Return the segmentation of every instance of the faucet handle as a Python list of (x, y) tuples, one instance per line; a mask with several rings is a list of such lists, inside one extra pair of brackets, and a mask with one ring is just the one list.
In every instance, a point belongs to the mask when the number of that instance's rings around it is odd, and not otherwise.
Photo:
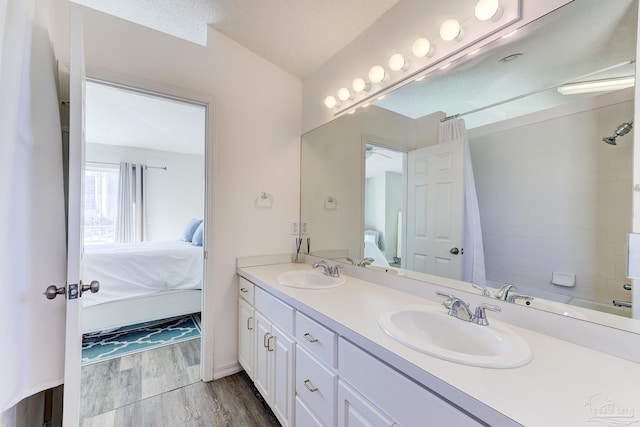
[(440, 291), (437, 291), (437, 295), (444, 297), (448, 299), (452, 299), (457, 298), (454, 295), (445, 293)]
[(472, 321), (477, 324), (485, 326), (489, 324), (488, 319), (487, 321), (485, 310), (490, 310), (496, 312), (501, 312), (501, 307), (492, 304), (480, 303), (476, 308)]
[(481, 291), (482, 295), (483, 296), (491, 297), (490, 293), (486, 287), (473, 283), (471, 283), (472, 287), (477, 289)]

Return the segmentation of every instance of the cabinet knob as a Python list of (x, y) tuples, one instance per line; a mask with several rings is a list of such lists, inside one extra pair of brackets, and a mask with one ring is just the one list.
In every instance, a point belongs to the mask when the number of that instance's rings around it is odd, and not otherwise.
[(240, 288), (240, 291), (244, 293), (247, 293), (248, 291), (247, 289), (243, 287), (244, 288)]

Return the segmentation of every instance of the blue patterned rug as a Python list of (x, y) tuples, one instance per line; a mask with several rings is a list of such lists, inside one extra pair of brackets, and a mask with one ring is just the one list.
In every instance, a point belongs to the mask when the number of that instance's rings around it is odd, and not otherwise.
[(200, 337), (200, 319), (199, 314), (185, 316), (127, 326), (113, 331), (88, 334), (83, 335), (82, 350), (82, 365), (87, 365), (127, 355)]

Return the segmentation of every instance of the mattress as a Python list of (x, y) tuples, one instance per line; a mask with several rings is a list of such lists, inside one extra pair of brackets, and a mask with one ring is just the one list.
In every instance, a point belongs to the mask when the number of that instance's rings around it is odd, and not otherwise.
[(101, 288), (97, 294), (83, 293), (82, 302), (84, 307), (170, 290), (202, 289), (203, 277), (203, 248), (190, 243), (177, 241), (155, 241), (135, 243), (95, 245), (85, 247), (82, 263), (82, 275), (84, 284), (98, 279)]

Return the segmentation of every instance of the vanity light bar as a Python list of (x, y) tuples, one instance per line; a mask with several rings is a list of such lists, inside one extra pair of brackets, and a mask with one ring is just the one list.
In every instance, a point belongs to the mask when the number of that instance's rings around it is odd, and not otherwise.
[[(341, 107), (341, 101), (353, 100), (355, 94), (367, 92), (375, 85), (379, 87), (386, 81), (388, 76), (385, 68), (381, 65), (375, 65), (369, 69), (368, 80), (358, 77), (352, 81), (353, 94), (344, 87), (335, 95), (325, 96), (324, 105), (329, 109), (336, 109)], [(503, 9), (500, 4), (501, 0), (476, 0), (474, 14), (476, 21), (498, 21), (503, 15)], [(458, 20), (453, 18), (445, 20), (439, 29), (440, 40), (447, 43), (460, 41), (466, 33)], [(411, 51), (416, 58), (431, 58), (434, 54), (434, 46), (427, 38), (419, 38), (413, 43)], [(407, 72), (410, 67), (406, 56), (396, 52), (389, 60), (388, 64), (390, 72)]]
[(635, 77), (625, 77), (623, 78), (619, 78), (573, 83), (564, 85), (557, 88), (558, 92), (563, 95), (571, 95), (593, 93), (618, 90), (634, 86), (635, 82)]

